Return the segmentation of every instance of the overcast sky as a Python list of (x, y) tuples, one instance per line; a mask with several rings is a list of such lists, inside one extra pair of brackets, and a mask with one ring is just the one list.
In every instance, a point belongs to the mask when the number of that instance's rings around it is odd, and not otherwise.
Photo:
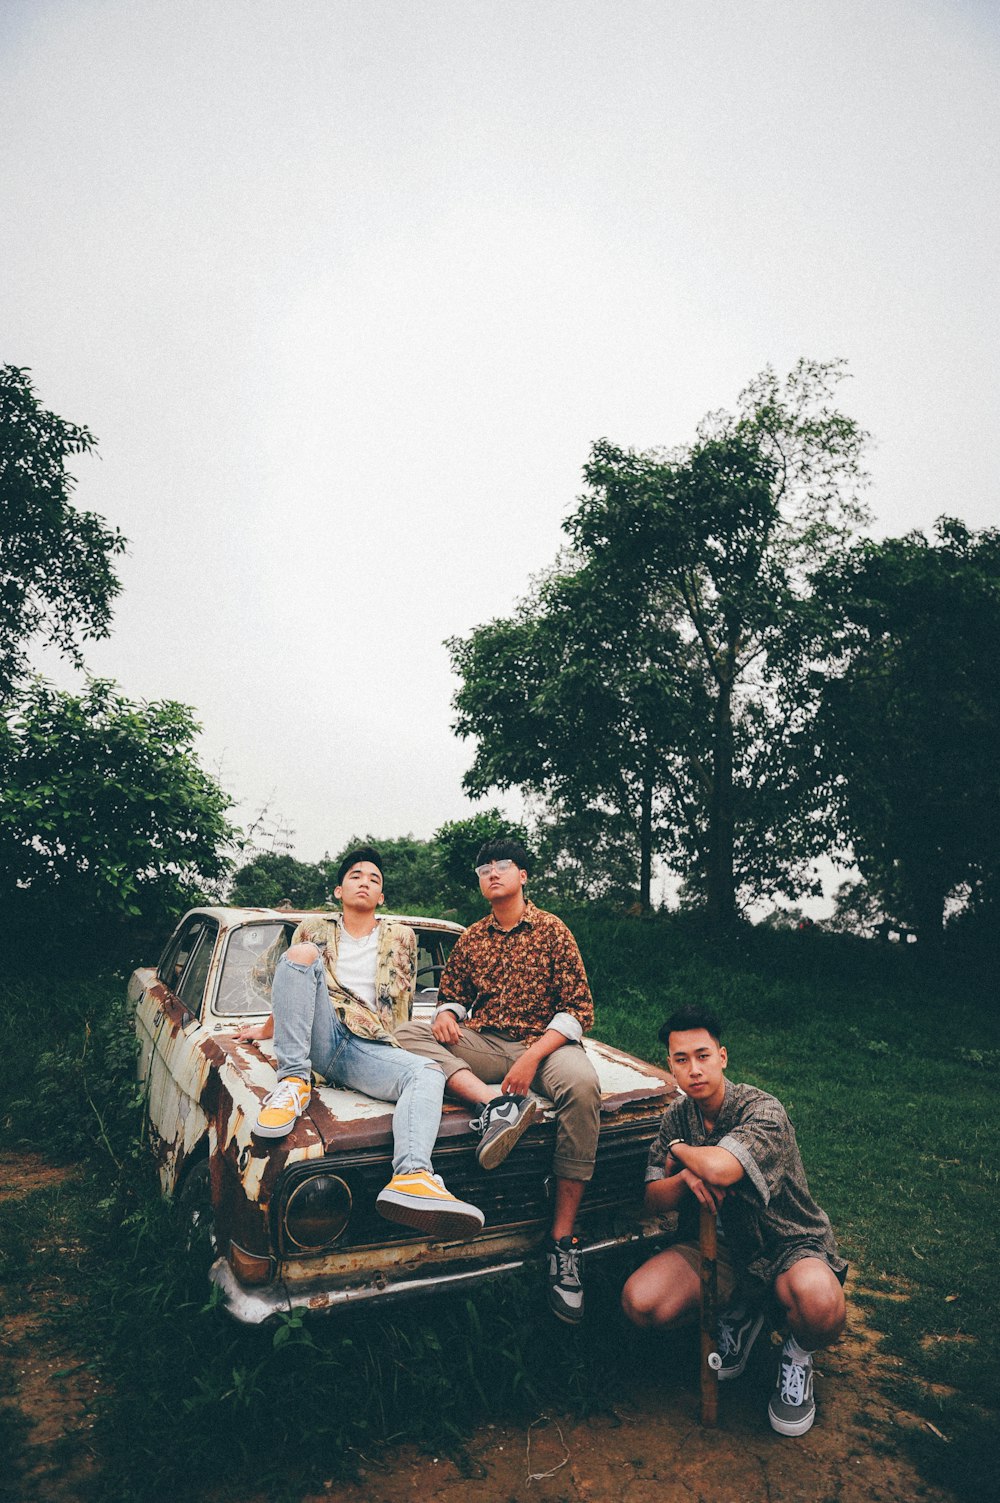
[[(850, 362), (840, 404), (876, 436), (871, 497), (877, 536), (928, 526), (944, 511), (976, 527), (996, 524), (999, 8), (989, 0), (307, 0), (0, 0), (0, 361), (30, 367), (44, 404), (97, 434), (101, 458), (79, 461), (76, 500), (123, 529), (130, 541), (112, 639), (88, 649), (88, 665), (135, 697), (192, 703), (205, 727), (200, 753), (250, 814), (269, 798), (309, 861), (356, 833), (425, 835), (472, 810), (459, 785), (473, 752), (450, 734), (452, 679), (443, 640), (511, 610), (533, 575), (553, 561), (594, 439), (641, 447), (687, 442), (705, 411), (734, 404), (741, 386), (768, 362), (784, 373), (800, 355)], [(46, 660), (61, 684), (79, 680)]]

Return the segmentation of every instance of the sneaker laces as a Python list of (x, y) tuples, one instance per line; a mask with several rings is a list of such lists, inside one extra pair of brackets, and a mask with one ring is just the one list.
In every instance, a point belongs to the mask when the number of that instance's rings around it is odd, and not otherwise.
[(737, 1327), (745, 1318), (744, 1312), (740, 1310), (728, 1311), (721, 1317), (718, 1324), (717, 1345), (720, 1357), (724, 1360), (728, 1355), (737, 1353), (739, 1345), (735, 1332)]
[(804, 1399), (807, 1375), (809, 1364), (803, 1364), (791, 1358), (783, 1358), (781, 1364), (781, 1390), (780, 1395), (782, 1402), (800, 1407)]
[(580, 1286), (579, 1269), (579, 1248), (574, 1246), (566, 1247), (556, 1240), (553, 1245), (553, 1249), (557, 1262), (557, 1282), (566, 1287)]
[(300, 1101), (298, 1089), (291, 1079), (287, 1078), (279, 1083), (266, 1098), (265, 1105), (269, 1107), (277, 1107), (290, 1106), (298, 1108)]
[(480, 1116), (475, 1119), (470, 1120), (470, 1128), (483, 1134), (488, 1126), (492, 1113), (500, 1106), (505, 1105), (505, 1097), (491, 1099), (484, 1107)]

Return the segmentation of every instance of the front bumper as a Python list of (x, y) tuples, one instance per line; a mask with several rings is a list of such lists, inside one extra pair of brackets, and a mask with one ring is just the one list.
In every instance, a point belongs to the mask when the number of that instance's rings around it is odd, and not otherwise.
[[(478, 1267), (461, 1269), (453, 1273), (439, 1271), (423, 1276), (416, 1275), (395, 1277), (380, 1273), (350, 1287), (295, 1286), (279, 1280), (263, 1288), (247, 1288), (240, 1284), (225, 1258), (219, 1257), (210, 1269), (209, 1279), (220, 1290), (222, 1307), (241, 1324), (258, 1325), (298, 1309), (319, 1315), (330, 1314), (374, 1300), (396, 1303), (406, 1299), (471, 1287), (491, 1279), (508, 1275), (539, 1259), (539, 1250), (487, 1262)], [(584, 1260), (625, 1249), (644, 1245), (663, 1231), (662, 1223), (656, 1222), (637, 1230), (584, 1244), (580, 1252)]]

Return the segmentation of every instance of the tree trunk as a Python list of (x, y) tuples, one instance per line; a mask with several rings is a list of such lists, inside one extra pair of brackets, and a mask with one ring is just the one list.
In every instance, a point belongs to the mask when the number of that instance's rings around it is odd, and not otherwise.
[(720, 682), (714, 713), (713, 778), (709, 809), (707, 891), (708, 914), (713, 926), (721, 932), (735, 928), (736, 916), (734, 872), (734, 816), (733, 785), (734, 739), (732, 715), (732, 682), (728, 679)]
[(650, 763), (648, 758), (644, 769), (641, 796), (640, 823), (640, 887), (639, 896), (641, 909), (645, 913), (651, 911), (652, 825), (653, 779)]

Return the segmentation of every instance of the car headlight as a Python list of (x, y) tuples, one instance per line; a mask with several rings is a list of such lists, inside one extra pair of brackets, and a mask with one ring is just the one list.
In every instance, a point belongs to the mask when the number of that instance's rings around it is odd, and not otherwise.
[(284, 1210), (284, 1241), (289, 1252), (317, 1253), (333, 1243), (341, 1236), (348, 1222), (352, 1206), (352, 1196), (348, 1186), (341, 1178), (328, 1174), (317, 1174), (301, 1180), (289, 1193)]

